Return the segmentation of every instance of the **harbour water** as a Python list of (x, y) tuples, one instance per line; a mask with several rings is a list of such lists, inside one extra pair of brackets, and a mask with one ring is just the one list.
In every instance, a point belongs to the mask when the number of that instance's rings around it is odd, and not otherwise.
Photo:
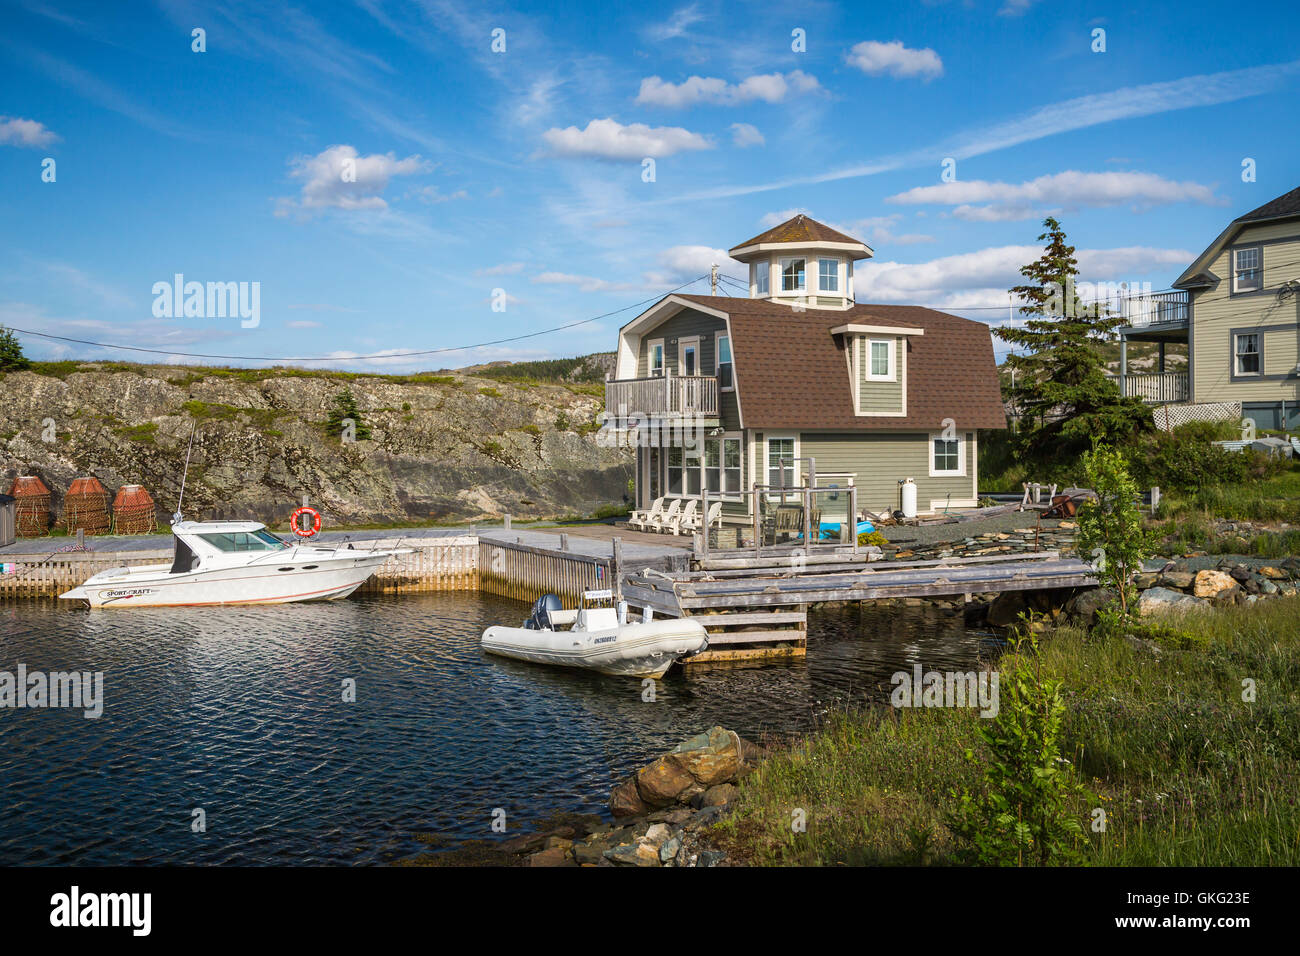
[[(429, 850), (421, 835), (457, 840), (491, 837), (492, 812), (502, 808), (512, 831), (554, 811), (603, 812), (610, 787), (627, 772), (686, 737), (718, 723), (753, 739), (799, 733), (836, 704), (888, 697), (890, 675), (918, 663), (929, 669), (970, 669), (991, 644), (991, 634), (965, 629), (961, 616), (935, 607), (843, 609), (811, 616), (808, 658), (800, 663), (674, 671), (657, 684), (654, 701), (644, 700), (641, 682), (485, 657), (477, 640), (488, 624), (523, 620), (528, 606), (469, 591), (268, 607), (90, 612), (45, 600), (0, 604), (0, 671), (102, 671), (103, 715), (89, 720), (80, 709), (0, 709), (0, 864), (382, 864)], [(202, 810), (205, 828), (196, 833), (194, 810)], [(344, 700), (348, 681), (355, 682), (355, 701)]]

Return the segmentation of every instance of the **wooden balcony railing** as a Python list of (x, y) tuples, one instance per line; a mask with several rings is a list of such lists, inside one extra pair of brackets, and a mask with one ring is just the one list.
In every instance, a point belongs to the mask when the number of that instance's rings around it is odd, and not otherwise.
[(1189, 377), (1187, 371), (1175, 372), (1136, 374), (1128, 374), (1122, 378), (1116, 375), (1110, 376), (1115, 380), (1126, 397), (1137, 397), (1149, 404), (1164, 404), (1188, 401), (1190, 397)]
[(719, 413), (719, 394), (718, 381), (715, 376), (668, 376), (621, 380), (606, 381), (606, 413), (615, 419), (640, 418), (716, 417)]

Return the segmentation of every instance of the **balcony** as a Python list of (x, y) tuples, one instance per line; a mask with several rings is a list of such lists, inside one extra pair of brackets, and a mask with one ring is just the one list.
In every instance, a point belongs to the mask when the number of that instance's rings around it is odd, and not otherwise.
[(1186, 371), (1174, 372), (1115, 375), (1110, 376), (1116, 383), (1125, 397), (1136, 397), (1148, 404), (1159, 405), (1190, 401), (1189, 375)]
[(638, 422), (684, 420), (711, 425), (716, 424), (719, 416), (719, 384), (717, 376), (666, 376), (606, 381), (606, 413), (619, 429)]
[(1188, 291), (1176, 290), (1148, 295), (1119, 299), (1117, 311), (1124, 319), (1128, 328), (1143, 328), (1148, 326), (1187, 323), (1190, 312)]

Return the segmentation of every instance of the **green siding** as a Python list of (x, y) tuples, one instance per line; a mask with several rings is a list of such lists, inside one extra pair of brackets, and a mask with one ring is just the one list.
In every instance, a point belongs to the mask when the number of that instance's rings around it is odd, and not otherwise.
[(899, 508), (899, 480), (910, 476), (918, 486), (918, 508), (923, 513), (929, 510), (931, 499), (942, 501), (950, 493), (954, 502), (975, 499), (976, 440), (973, 431), (962, 434), (965, 440), (966, 476), (929, 478), (930, 435), (923, 433), (891, 433), (859, 434), (803, 433), (800, 437), (800, 455), (815, 457), (818, 473), (854, 473), (859, 508), (879, 513)]
[(905, 341), (900, 337), (894, 338), (895, 360), (895, 382), (870, 381), (867, 377), (870, 366), (868, 337), (860, 336), (857, 340), (859, 373), (859, 411), (863, 413), (901, 413), (903, 409), (903, 364), (905, 360)]
[(649, 376), (649, 341), (655, 339), (664, 339), (665, 363), (674, 375), (680, 374), (678, 367), (678, 342), (682, 337), (700, 336), (699, 359), (701, 374), (711, 374), (714, 368), (715, 334), (726, 329), (725, 321), (694, 310), (684, 309), (663, 322), (653, 330), (643, 333), (641, 337), (637, 366), (637, 377)]

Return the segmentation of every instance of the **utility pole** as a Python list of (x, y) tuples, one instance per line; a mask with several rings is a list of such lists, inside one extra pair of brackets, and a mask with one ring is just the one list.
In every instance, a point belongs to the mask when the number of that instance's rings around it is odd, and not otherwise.
[(711, 295), (717, 296), (718, 276), (719, 265), (716, 262), (711, 265)]

